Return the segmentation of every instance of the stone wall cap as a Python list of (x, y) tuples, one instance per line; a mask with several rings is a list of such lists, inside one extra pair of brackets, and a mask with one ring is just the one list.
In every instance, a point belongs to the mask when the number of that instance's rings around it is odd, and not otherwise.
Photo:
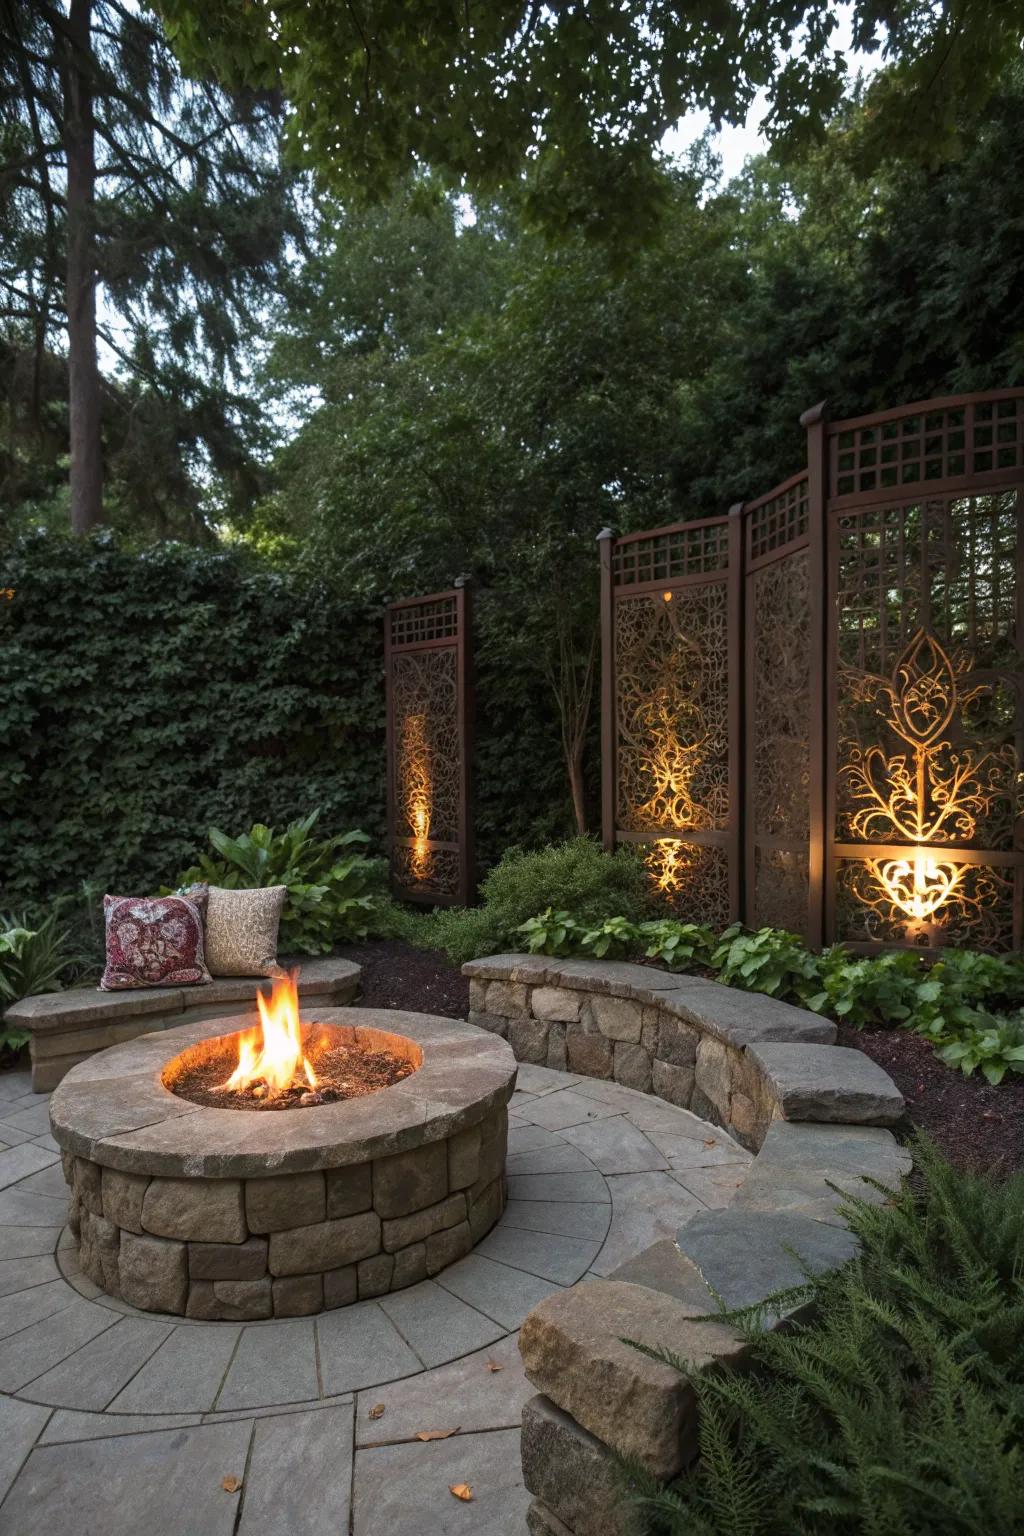
[(747, 1046), (747, 1053), (760, 1069), (785, 1119), (889, 1126), (898, 1122), (904, 1112), (904, 1099), (889, 1075), (868, 1056), (853, 1048), (813, 1044), (768, 1043)]
[(164, 1065), (185, 1047), (251, 1026), (250, 1017), (201, 1021), (111, 1047), (71, 1070), (54, 1092), (50, 1108), (53, 1135), (62, 1148), (104, 1166), (148, 1175), (215, 1178), (248, 1177), (338, 1167), (386, 1156), (450, 1136), (508, 1102), (518, 1067), (506, 1042), (461, 1021), (400, 1011), (351, 1008), (319, 1008), (303, 1012), (304, 1019), (353, 1028), (357, 1039), (380, 1044), (379, 1035), (399, 1035), (418, 1043), (425, 1059), (418, 1070), (400, 1082), (362, 1098), (276, 1114), (202, 1108), (166, 1090), (159, 1076)]
[(6, 1008), (5, 1019), (22, 1025), (33, 1033), (73, 1031), (91, 1023), (140, 1015), (174, 1014), (183, 1011), (186, 992), (199, 994), (195, 1001), (207, 1000), (209, 985), (195, 988), (149, 988), (103, 991), (98, 988), (75, 987), (64, 991), (40, 994), (22, 999)]
[(465, 977), (475, 980), (504, 980), (541, 984), (545, 981), (551, 961), (550, 957), (522, 952), (510, 952), (481, 958), (464, 963), (460, 971)]
[(726, 1044), (739, 1048), (758, 1042), (799, 1042), (832, 1045), (837, 1033), (835, 1023), (808, 1011), (761, 994), (745, 992), (705, 978), (677, 975), (672, 990), (660, 991), (648, 1000)]
[(577, 989), (627, 998), (638, 998), (641, 992), (658, 992), (675, 988), (679, 979), (668, 972), (655, 967), (620, 961), (552, 958), (548, 960), (548, 977), (551, 982), (558, 982)]

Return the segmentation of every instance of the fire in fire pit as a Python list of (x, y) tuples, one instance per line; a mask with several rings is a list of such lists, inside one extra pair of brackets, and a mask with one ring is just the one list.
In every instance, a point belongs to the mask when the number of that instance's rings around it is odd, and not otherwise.
[(367, 1047), (356, 1040), (356, 1030), (300, 1021), (296, 971), (274, 981), (270, 1001), (257, 992), (260, 1023), (252, 1029), (208, 1041), (174, 1059), (163, 1073), (164, 1086), (179, 1095), (204, 1106), (244, 1110), (271, 1110), (306, 1107), (360, 1097), (399, 1082), (417, 1069), (419, 1062), (388, 1049)]

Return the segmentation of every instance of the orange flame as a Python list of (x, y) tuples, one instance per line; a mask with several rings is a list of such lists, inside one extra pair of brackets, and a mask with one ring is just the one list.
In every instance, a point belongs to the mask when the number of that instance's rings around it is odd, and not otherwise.
[(218, 1089), (226, 1091), (241, 1091), (259, 1083), (264, 1083), (266, 1092), (272, 1095), (286, 1092), (302, 1075), (310, 1088), (316, 1088), (317, 1082), (312, 1066), (303, 1051), (296, 980), (297, 972), (275, 979), (269, 1004), (261, 991), (256, 994), (261, 1023), (239, 1036), (239, 1062), (233, 1073)]

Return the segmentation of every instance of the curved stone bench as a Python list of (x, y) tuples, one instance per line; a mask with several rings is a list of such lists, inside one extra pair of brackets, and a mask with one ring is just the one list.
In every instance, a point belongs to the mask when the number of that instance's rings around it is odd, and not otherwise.
[[(243, 1013), (257, 1018), (256, 993), (259, 988), (269, 995), (271, 980), (257, 977), (220, 977), (203, 986), (134, 989), (108, 992), (88, 986), (28, 997), (7, 1008), (4, 1022), (29, 1031), (33, 1092), (47, 1092), (55, 1088), (69, 1070), (98, 1051), (157, 1030)], [(353, 1001), (359, 990), (361, 967), (350, 961), (333, 957), (315, 959), (299, 958), (281, 961), (284, 966), (300, 965), (299, 994), (302, 1003), (342, 1006)]]
[(617, 1082), (653, 1094), (728, 1129), (744, 1146), (756, 1151), (774, 1119), (878, 1125), (894, 1124), (903, 1115), (903, 1099), (887, 1074), (860, 1051), (835, 1046), (836, 1026), (819, 1016), (764, 996), (735, 990), (707, 980), (620, 962), (567, 960), (508, 953), (467, 963), (462, 971), (470, 980), (470, 1021), (507, 1038), (518, 1060)]
[(693, 1215), (673, 1241), (658, 1242), (604, 1279), (588, 1280), (544, 1300), (527, 1316), (519, 1339), (526, 1375), (539, 1392), (524, 1409), (522, 1447), (525, 1485), (534, 1496), (527, 1521), (533, 1536), (627, 1536), (634, 1530), (612, 1455), (634, 1459), (662, 1481), (676, 1477), (696, 1455), (696, 1398), (687, 1378), (623, 1340), (672, 1351), (698, 1371), (735, 1366), (749, 1347), (720, 1311), (751, 1307), (849, 1260), (856, 1245), (839, 1212), (848, 1194), (882, 1202), (911, 1165), (888, 1128), (903, 1116), (903, 1098), (885, 1073), (860, 1052), (834, 1046), (835, 1026), (803, 1010), (703, 980), (634, 965), (509, 954), (473, 962), (463, 968), (471, 981), (471, 1021), (506, 1036), (518, 1058), (638, 1087), (713, 1121), (757, 1153), (729, 1206)]

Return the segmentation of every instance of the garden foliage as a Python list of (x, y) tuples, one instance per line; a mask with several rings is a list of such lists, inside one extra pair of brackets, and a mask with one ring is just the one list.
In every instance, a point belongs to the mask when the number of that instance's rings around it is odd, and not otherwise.
[(641, 920), (648, 912), (650, 901), (648, 877), (643, 864), (629, 848), (608, 856), (593, 839), (579, 837), (531, 853), (519, 848), (509, 849), (480, 885), (481, 904), (478, 908), (438, 911), (421, 932), (421, 941), (443, 948), (456, 965), (491, 952), (521, 948), (520, 926), (546, 907), (573, 914), (572, 934), (600, 925), (610, 910), (627, 923)]
[[(915, 1148), (916, 1178), (888, 1205), (851, 1201), (850, 1225), (860, 1240), (860, 1256), (839, 1271), (809, 1283), (810, 1320), (777, 1332), (761, 1331), (759, 1318), (741, 1320), (753, 1343), (745, 1371), (694, 1375), (700, 1455), (693, 1469), (669, 1487), (659, 1487), (635, 1467), (628, 1470), (650, 1536), (948, 1536), (1010, 1536), (1020, 1528), (1024, 1479), (1024, 1174), (1003, 1180), (955, 1171), (924, 1143)], [(663, 1358), (683, 1369), (668, 1340)]]
[[(68, 964), (67, 934), (59, 928), (58, 912), (54, 910), (35, 928), (29, 927), (27, 916), (0, 915), (0, 1018), (8, 1005), (24, 997), (60, 989), (63, 975)], [(18, 1049), (30, 1038), (25, 1030), (0, 1026), (0, 1045)]]
[(279, 952), (284, 953), (327, 954), (336, 944), (365, 937), (379, 910), (383, 871), (382, 862), (368, 859), (361, 850), (370, 841), (366, 834), (354, 830), (323, 839), (311, 835), (320, 811), (314, 811), (279, 832), (259, 823), (235, 839), (214, 828), (208, 834), (218, 857), (203, 854), (198, 862), (179, 876), (179, 889), (201, 881), (231, 889), (284, 885), (288, 889), (279, 929)]
[(83, 880), (119, 894), (152, 893), (195, 857), (211, 826), (245, 827), (256, 821), (282, 824), (319, 804), (326, 833), (357, 824), (378, 835), (383, 825), (383, 699), (380, 610), (340, 600), (315, 582), (270, 572), (237, 555), (163, 545), (140, 555), (124, 552), (102, 535), (79, 542), (41, 534), (23, 541), (3, 565), (3, 583), (15, 596), (0, 603), (0, 644), (4, 679), (0, 694), (0, 803), (5, 813), (1, 901), (18, 906), (76, 890)]

